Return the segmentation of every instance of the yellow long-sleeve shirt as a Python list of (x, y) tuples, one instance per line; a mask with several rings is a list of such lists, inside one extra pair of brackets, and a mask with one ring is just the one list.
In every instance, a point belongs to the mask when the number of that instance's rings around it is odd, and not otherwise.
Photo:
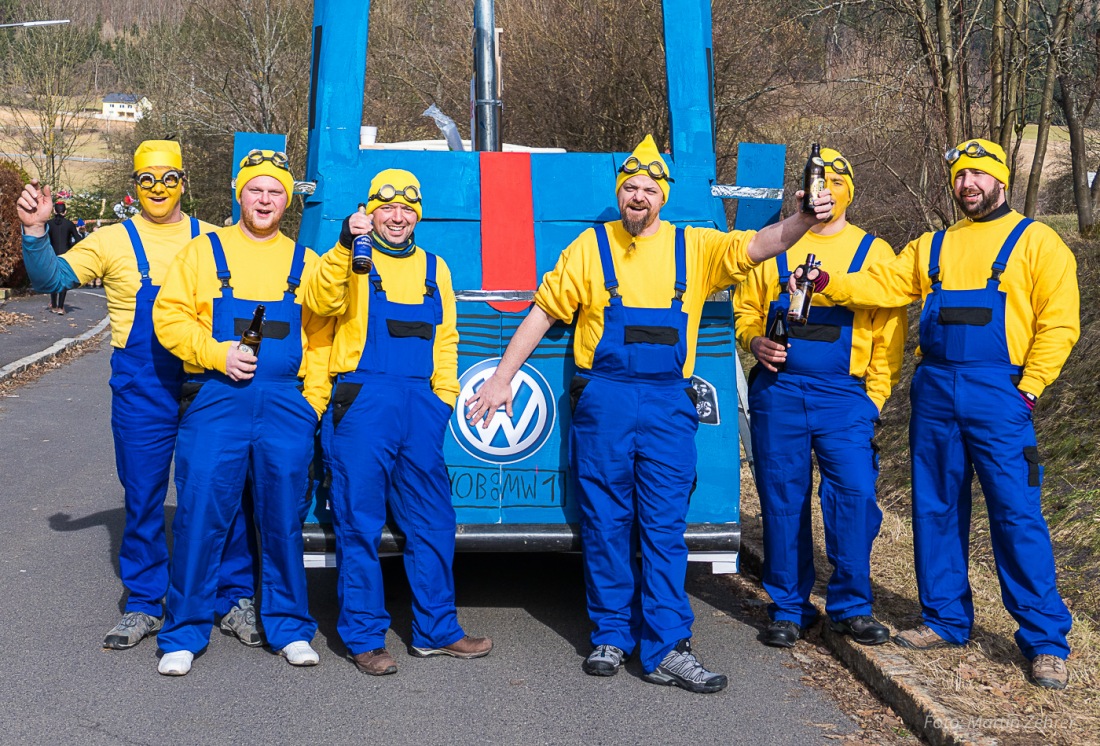
[[(1006, 339), (1011, 363), (1023, 367), (1020, 389), (1038, 396), (1056, 379), (1080, 333), (1079, 298), (1075, 257), (1055, 231), (1040, 223), (1034, 223), (1025, 230), (1011, 256), (1000, 279), (1000, 290), (1006, 294)], [(926, 298), (931, 291), (931, 281), (928, 275), (932, 233), (926, 233), (908, 244), (894, 260), (854, 275), (832, 277), (823, 294), (841, 305), (867, 308), (904, 306), (913, 300)], [(983, 223), (964, 219), (949, 227), (944, 237), (939, 264), (942, 290), (982, 289), (990, 276), (992, 265), (1007, 236), (1023, 217), (1014, 210), (1003, 217)], [(837, 268), (822, 266), (831, 273)]]
[[(367, 339), (367, 327), (371, 287), (368, 275), (356, 275), (350, 270), (351, 251), (338, 243), (320, 259), (318, 270), (305, 285), (304, 303), (317, 314), (336, 317), (333, 345), (328, 368), (330, 375), (354, 371), (358, 365)], [(457, 349), (459, 338), (456, 322), (456, 303), (450, 271), (445, 262), (437, 256), (436, 279), (443, 311), (443, 322), (436, 328), (433, 349), (432, 391), (446, 404), (453, 407), (459, 394)], [(426, 257), (424, 251), (419, 248), (408, 256), (396, 258), (379, 251), (372, 252), (373, 259), (389, 300), (396, 303), (415, 304), (422, 302), (425, 289)]]
[[(595, 231), (601, 228), (586, 230), (563, 251), (554, 269), (545, 275), (534, 299), (536, 304), (552, 317), (569, 324), (577, 314), (577, 326), (574, 338), (574, 356), (577, 367), (591, 370), (595, 350), (604, 329), (604, 311), (610, 299), (605, 283)], [(742, 280), (756, 264), (748, 258), (748, 247), (755, 233), (750, 231), (723, 232), (712, 229), (687, 227), (685, 231), (686, 253), (686, 291), (683, 297), (683, 307), (688, 316), (687, 355), (683, 375), (690, 378), (694, 369), (698, 331), (703, 305), (708, 296)], [(663, 220), (654, 236), (637, 238), (630, 236), (619, 221), (607, 222), (610, 247), (623, 304), (629, 307), (668, 308), (674, 295), (675, 274), (674, 225)]]
[[(212, 335), (214, 298), (222, 296), (210, 238), (201, 236), (185, 245), (168, 269), (153, 309), (154, 327), (161, 344), (182, 360), (186, 371), (193, 374), (213, 369), (225, 374), (227, 353), (234, 340), (217, 342)], [(281, 234), (268, 241), (258, 242), (245, 235), (238, 225), (215, 230), (222, 243), (235, 297), (263, 302), (282, 301), (295, 247), (294, 241)], [(320, 416), (327, 404), (331, 388), (327, 370), (328, 358), (332, 342), (332, 320), (320, 317), (303, 306), (301, 336), (303, 358), (298, 375), (304, 379), (304, 395)], [(303, 286), (317, 268), (320, 257), (306, 249), (302, 282), (296, 293), (297, 303), (302, 303)]]
[[(900, 377), (906, 334), (906, 313), (904, 307), (854, 310), (850, 372), (852, 376), (865, 379), (868, 395), (880, 410)], [(737, 339), (742, 348), (749, 353), (752, 338), (765, 335), (769, 305), (780, 296), (778, 265), (774, 259), (757, 266), (735, 290), (734, 307)], [(826, 236), (809, 231), (786, 254), (789, 271), (803, 262), (807, 254), (813, 253), (836, 276), (845, 274), (866, 232), (849, 223), (838, 233)], [(876, 237), (863, 264), (863, 269), (891, 261), (895, 255), (888, 243)], [(812, 306), (833, 306), (833, 302), (817, 293), (812, 300)]]
[[(133, 324), (137, 293), (142, 282), (132, 244), (125, 226), (120, 223), (104, 227), (92, 233), (71, 248), (60, 260), (69, 264), (82, 285), (98, 277), (103, 279), (111, 326), (113, 347), (125, 348)], [(138, 215), (133, 219), (149, 263), (149, 273), (153, 285), (161, 285), (169, 266), (181, 249), (192, 240), (190, 218), (185, 215), (177, 223), (163, 224), (153, 223)], [(203, 234), (214, 230), (214, 226), (200, 221), (200, 229)]]

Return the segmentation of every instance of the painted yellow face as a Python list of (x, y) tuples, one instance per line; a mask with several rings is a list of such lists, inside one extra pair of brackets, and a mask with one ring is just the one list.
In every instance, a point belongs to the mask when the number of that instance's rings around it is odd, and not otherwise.
[(180, 201), (185, 190), (185, 185), (180, 169), (162, 166), (152, 166), (138, 172), (134, 180), (138, 199), (144, 215), (155, 222), (159, 222), (171, 217), (179, 211)]
[(850, 205), (852, 200), (852, 196), (844, 179), (839, 175), (827, 172), (825, 177), (826, 185), (833, 197), (835, 202), (835, 206), (833, 210), (833, 216), (839, 216), (844, 214)]

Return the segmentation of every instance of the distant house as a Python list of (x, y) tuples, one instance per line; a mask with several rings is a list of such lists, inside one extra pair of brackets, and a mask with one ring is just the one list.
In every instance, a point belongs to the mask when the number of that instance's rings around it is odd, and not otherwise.
[(107, 93), (102, 100), (102, 112), (101, 117), (108, 120), (125, 121), (139, 121), (153, 106), (146, 96), (137, 94), (115, 93)]

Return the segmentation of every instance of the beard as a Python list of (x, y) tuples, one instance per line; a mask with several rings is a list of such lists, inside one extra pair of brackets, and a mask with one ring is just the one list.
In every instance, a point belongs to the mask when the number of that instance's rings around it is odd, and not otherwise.
[(971, 220), (977, 220), (987, 215), (996, 208), (1000, 198), (999, 190), (995, 189), (989, 192), (982, 192), (982, 199), (973, 207), (968, 207), (957, 193), (953, 193), (954, 200), (962, 212)]
[(274, 235), (279, 231), (280, 221), (278, 218), (272, 220), (268, 218), (261, 219), (264, 225), (258, 225), (252, 212), (242, 210), (241, 217), (241, 221), (252, 235), (261, 240), (268, 238)]
[[(636, 237), (647, 228), (651, 225), (656, 216), (653, 210), (646, 205), (634, 203), (624, 206), (620, 211), (620, 215), (622, 223), (626, 231), (632, 236)], [(644, 214), (640, 217), (635, 219), (628, 217), (627, 207), (632, 207), (645, 210)]]

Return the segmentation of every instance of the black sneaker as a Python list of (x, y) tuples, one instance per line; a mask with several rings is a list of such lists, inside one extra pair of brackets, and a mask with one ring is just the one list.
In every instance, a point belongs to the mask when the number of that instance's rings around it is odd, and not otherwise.
[(886, 643), (890, 638), (889, 630), (870, 615), (858, 615), (830, 623), (830, 629), (834, 632), (844, 635), (850, 635), (855, 642), (865, 645), (877, 645)]
[(652, 683), (679, 687), (695, 693), (711, 693), (720, 691), (728, 686), (727, 676), (707, 671), (691, 650), (690, 639), (685, 639), (680, 641), (674, 649), (668, 653), (655, 670), (644, 675), (644, 679)]
[(801, 625), (788, 620), (773, 621), (764, 632), (761, 639), (764, 644), (775, 647), (792, 648), (803, 635)]
[(615, 675), (629, 657), (624, 651), (612, 645), (604, 644), (597, 646), (582, 663), (582, 669), (586, 674), (594, 676), (610, 676)]

